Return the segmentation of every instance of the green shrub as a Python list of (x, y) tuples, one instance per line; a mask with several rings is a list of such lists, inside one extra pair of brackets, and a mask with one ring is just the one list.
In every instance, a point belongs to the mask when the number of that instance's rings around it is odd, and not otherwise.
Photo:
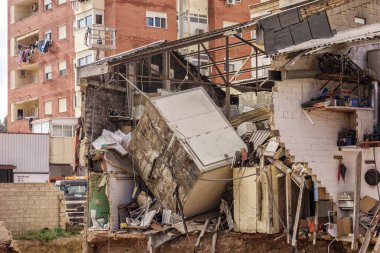
[(74, 236), (79, 234), (79, 232), (71, 232), (73, 231), (67, 232), (61, 228), (57, 228), (53, 229), (45, 229), (38, 231), (30, 231), (20, 234), (22, 235), (16, 236), (16, 239), (23, 240), (30, 240), (49, 241), (63, 237), (67, 237)]

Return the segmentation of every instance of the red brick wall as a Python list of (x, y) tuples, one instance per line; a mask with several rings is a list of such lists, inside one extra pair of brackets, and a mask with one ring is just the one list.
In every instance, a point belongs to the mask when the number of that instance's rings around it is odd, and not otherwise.
[[(177, 36), (176, 9), (176, 0), (162, 0), (158, 1), (150, 0), (138, 0), (120, 1), (106, 0), (105, 20), (106, 26), (117, 27), (117, 38), (116, 43), (117, 49), (111, 54), (121, 52), (148, 44), (156, 41), (165, 39), (170, 41), (175, 40)], [(167, 29), (147, 27), (146, 25), (146, 11), (150, 11), (167, 13)]]
[[(208, 0), (209, 8), (209, 30), (211, 31), (216, 29), (223, 28), (223, 21), (226, 21), (239, 23), (249, 21), (250, 19), (249, 9), (248, 6), (255, 3), (259, 3), (259, 0), (244, 0), (240, 3), (236, 3), (235, 5), (226, 5), (224, 0)], [(229, 49), (229, 57), (230, 59), (239, 57), (247, 55), (251, 52), (251, 46), (240, 46)], [(225, 50), (221, 50), (211, 54), (217, 62), (218, 61), (224, 60), (225, 54)], [(210, 42), (210, 48), (221, 46), (225, 45), (225, 39), (219, 39), (219, 40)], [(252, 77), (250, 73), (239, 74), (238, 79), (243, 79)], [(243, 38), (248, 40), (251, 39), (251, 32), (247, 32), (243, 34)], [(230, 37), (229, 42), (230, 44), (235, 43), (240, 41), (236, 38)], [(250, 68), (252, 62), (248, 61), (244, 68)], [(222, 78), (218, 78), (214, 80), (219, 83), (223, 83)], [(222, 72), (224, 71), (224, 65), (220, 63), (219, 67)], [(213, 66), (212, 70), (212, 74), (217, 74), (217, 72)], [(230, 78), (234, 75), (230, 74)], [(244, 59), (241, 61), (244, 62)]]
[[(47, 11), (43, 11), (43, 0), (39, 0), (39, 10), (38, 14), (24, 19), (13, 24), (10, 24), (11, 19), (10, 7), (8, 10), (8, 22), (9, 26), (8, 35), (8, 41), (13, 37), (17, 37), (35, 30), (39, 29), (39, 39), (43, 39), (45, 31), (51, 30), (53, 43), (48, 53), (41, 54), (37, 51), (34, 55), (34, 61), (39, 63), (39, 83), (29, 85), (14, 89), (10, 89), (10, 71), (19, 68), (18, 57), (16, 56), (8, 58), (8, 126), (8, 130), (14, 132), (29, 132), (28, 123), (26, 120), (17, 122), (16, 118), (14, 123), (10, 122), (11, 118), (11, 103), (26, 100), (29, 98), (39, 97), (39, 118), (45, 118), (44, 111), (44, 101), (52, 100), (53, 104), (53, 113), (50, 117), (73, 117), (74, 113), (72, 103), (74, 93), (74, 81), (72, 60), (74, 56), (74, 48), (73, 27), (74, 15), (69, 0), (64, 4), (58, 6), (53, 0), (53, 8)], [(67, 102), (67, 112), (63, 113), (58, 113), (58, 98), (66, 96)], [(66, 76), (58, 76), (58, 62), (66, 59), (67, 68), (67, 72)], [(52, 65), (53, 80), (44, 81), (44, 66), (48, 64)], [(66, 24), (66, 39), (58, 41), (58, 26)], [(8, 0), (8, 6), (21, 2), (20, 0)], [(8, 44), (10, 51), (10, 42)]]

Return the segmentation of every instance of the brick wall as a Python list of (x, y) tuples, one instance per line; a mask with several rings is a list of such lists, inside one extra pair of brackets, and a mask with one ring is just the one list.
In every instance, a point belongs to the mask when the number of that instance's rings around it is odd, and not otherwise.
[(366, 24), (372, 24), (380, 22), (380, 6), (377, 1), (373, 0), (355, 0), (348, 3), (338, 7), (332, 9), (327, 11), (329, 17), (331, 28), (335, 29), (339, 31), (345, 30), (351, 28), (360, 27), (364, 25), (355, 23), (355, 17), (360, 17), (366, 19)]
[[(8, 58), (8, 120), (8, 131), (17, 132), (30, 132), (28, 124), (28, 120), (15, 120), (12, 124), (11, 119), (11, 104), (29, 99), (38, 97), (38, 113), (39, 119), (50, 117), (74, 117), (73, 102), (73, 95), (75, 95), (74, 86), (74, 73), (72, 60), (74, 56), (74, 45), (73, 28), (74, 14), (71, 7), (70, 1), (65, 1), (67, 2), (58, 6), (57, 1), (53, 1), (52, 9), (45, 11), (43, 9), (43, 0), (34, 1), (39, 3), (39, 11), (34, 15), (23, 19), (11, 25), (11, 11), (10, 6), (22, 2), (17, 0), (8, 0), (8, 47), (10, 52), (11, 43), (10, 42), (11, 38), (16, 38), (33, 31), (38, 30), (40, 40), (44, 38), (44, 33), (48, 31), (52, 31), (52, 45), (49, 49), (49, 52), (43, 54), (35, 52), (33, 61), (39, 65), (38, 83), (31, 84), (17, 88), (11, 89), (10, 85), (11, 79), (11, 71), (20, 68), (17, 55)], [(58, 99), (64, 97), (67, 99), (67, 108), (66, 112), (58, 113)], [(52, 80), (44, 80), (44, 69), (45, 65), (52, 65)], [(58, 41), (58, 27), (62, 25), (66, 25), (66, 38)], [(58, 62), (66, 60), (66, 75), (59, 76), (58, 67)], [(45, 101), (52, 101), (52, 115), (44, 115), (44, 109)], [(24, 63), (20, 66), (25, 66), (31, 64)]]
[(66, 207), (63, 192), (59, 191), (53, 184), (45, 183), (33, 183), (11, 184), (2, 184), (0, 186), (0, 221), (4, 221), (6, 228), (14, 234), (18, 234), (25, 231), (38, 230), (45, 228), (55, 228), (60, 226), (64, 228), (67, 220), (66, 215)]

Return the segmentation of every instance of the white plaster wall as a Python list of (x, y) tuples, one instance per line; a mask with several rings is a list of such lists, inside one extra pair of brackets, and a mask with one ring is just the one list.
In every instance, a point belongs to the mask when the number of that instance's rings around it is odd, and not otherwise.
[[(295, 156), (295, 161), (300, 162), (307, 162), (309, 167), (326, 188), (336, 202), (337, 193), (343, 191), (354, 191), (355, 165), (356, 152), (339, 152), (336, 142), (338, 134), (343, 127), (352, 129), (353, 123), (357, 121), (354, 114), (320, 111), (310, 111), (308, 113), (314, 123), (314, 126), (302, 111), (301, 104), (319, 95), (319, 88), (323, 85), (323, 81), (311, 79), (302, 79), (298, 80), (288, 80), (277, 83), (277, 92), (273, 92), (274, 115), (273, 120), (274, 128), (280, 132), (281, 142), (285, 143), (286, 148), (290, 150), (291, 155)], [(345, 183), (341, 180), (338, 184), (337, 175), (338, 160), (333, 159), (333, 155), (344, 155), (343, 161), (348, 169)], [(362, 197), (367, 194), (377, 198), (377, 190), (367, 186), (363, 179)], [(370, 166), (364, 164), (364, 160), (369, 159), (374, 159), (365, 154), (370, 152), (366, 151), (363, 155), (363, 178), (365, 172)], [(379, 150), (377, 156), (380, 165), (380, 152)]]
[(118, 206), (122, 204), (126, 204), (132, 201), (132, 195), (134, 184), (133, 175), (123, 173), (119, 173), (111, 173), (109, 178), (108, 185), (108, 197), (110, 204), (110, 221), (111, 229), (118, 229)]

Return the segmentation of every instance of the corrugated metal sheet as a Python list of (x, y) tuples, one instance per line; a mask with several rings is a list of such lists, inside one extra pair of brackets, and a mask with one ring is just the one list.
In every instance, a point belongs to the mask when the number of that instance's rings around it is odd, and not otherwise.
[(29, 134), (7, 133), (0, 133), (0, 164), (8, 165), (12, 165), (16, 166), (15, 173), (49, 173), (49, 135), (45, 134)]
[(265, 130), (259, 130), (255, 132), (254, 132), (251, 137), (249, 141), (254, 143), (254, 150), (257, 150), (258, 146), (263, 144), (271, 135), (271, 131)]

